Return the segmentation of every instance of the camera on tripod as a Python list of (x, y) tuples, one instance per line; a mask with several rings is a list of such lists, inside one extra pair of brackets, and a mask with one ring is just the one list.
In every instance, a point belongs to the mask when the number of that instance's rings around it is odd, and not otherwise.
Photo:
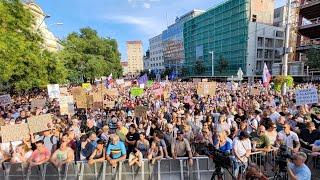
[(217, 149), (211, 144), (208, 145), (204, 144), (196, 144), (195, 147), (196, 152), (200, 155), (205, 155), (211, 158), (216, 165), (227, 169), (232, 167), (232, 160), (229, 153), (226, 153), (221, 151)]
[(279, 150), (277, 156), (275, 160), (278, 165), (280, 171), (282, 172), (286, 172), (287, 170), (287, 159), (291, 159), (292, 161), (293, 155), (291, 151), (290, 151), (286, 145), (280, 145)]

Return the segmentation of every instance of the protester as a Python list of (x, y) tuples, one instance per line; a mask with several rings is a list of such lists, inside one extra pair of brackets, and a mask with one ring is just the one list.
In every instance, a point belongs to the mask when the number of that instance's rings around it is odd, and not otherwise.
[(302, 152), (298, 152), (295, 156), (292, 161), (292, 163), (288, 162), (288, 175), (290, 179), (301, 180), (310, 180), (311, 178), (311, 172), (307, 165), (306, 167), (306, 165), (305, 162), (307, 158), (307, 156), (306, 154)]
[(51, 162), (58, 168), (60, 168), (64, 165), (74, 162), (74, 151), (69, 147), (67, 142), (62, 142), (59, 149), (56, 150), (53, 154), (51, 158)]
[(36, 149), (32, 154), (30, 158), (28, 159), (29, 167), (30, 168), (34, 166), (40, 165), (49, 161), (51, 156), (51, 152), (49, 150), (44, 144), (43, 140), (40, 140), (35, 143), (36, 145)]
[(119, 162), (125, 160), (126, 158), (126, 149), (124, 143), (121, 141), (120, 140), (118, 135), (113, 135), (109, 138), (111, 138), (111, 142), (108, 147), (106, 153), (106, 159), (110, 164), (113, 168), (116, 168)]

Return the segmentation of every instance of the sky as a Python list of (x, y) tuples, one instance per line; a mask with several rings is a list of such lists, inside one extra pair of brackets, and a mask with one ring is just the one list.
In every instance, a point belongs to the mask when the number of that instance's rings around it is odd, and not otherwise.
[[(36, 0), (45, 13), (52, 16), (46, 20), (47, 27), (60, 39), (64, 39), (70, 32), (78, 32), (80, 28), (86, 27), (90, 27), (97, 30), (99, 36), (117, 39), (122, 62), (126, 60), (126, 41), (131, 40), (142, 40), (144, 49), (144, 53), (148, 48), (148, 39), (157, 35), (166, 29), (167, 25), (174, 23), (175, 18), (184, 14), (194, 9), (206, 10), (216, 5), (225, 1), (226, 0)], [(285, 0), (275, 0), (276, 1), (275, 8), (285, 4)], [(63, 23), (63, 25), (55, 25), (58, 23)]]

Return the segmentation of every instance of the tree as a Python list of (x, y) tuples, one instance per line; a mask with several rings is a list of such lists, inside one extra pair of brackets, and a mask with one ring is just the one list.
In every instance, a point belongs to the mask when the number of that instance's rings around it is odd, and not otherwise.
[(108, 38), (99, 37), (96, 31), (88, 27), (80, 29), (80, 33), (76, 33), (74, 32), (68, 35), (68, 36), (62, 43), (64, 46), (64, 48), (60, 54), (60, 57), (63, 61), (65, 65), (68, 70), (68, 80), (72, 82), (86, 81), (88, 80), (92, 81), (95, 77), (107, 76), (112, 73), (114, 77), (120, 77), (122, 74), (122, 68), (120, 62), (120, 54), (118, 50), (118, 46), (116, 40)]
[[(34, 29), (35, 23), (35, 19), (29, 10), (23, 7), (19, 0), (1, 0), (0, 3), (0, 65), (0, 83), (4, 89), (2, 90), (10, 90), (14, 89), (19, 91), (24, 90), (28, 90), (35, 87), (42, 87), (52, 82), (56, 82), (63, 80), (63, 76), (52, 76), (55, 74), (60, 74), (63, 70), (63, 65), (59, 62), (51, 64), (55, 58), (54, 55), (43, 50), (42, 46), (43, 40), (40, 34)], [(55, 71), (57, 70), (61, 71), (58, 73)]]
[(196, 60), (195, 67), (195, 74), (198, 75), (203, 75), (204, 71), (205, 73), (205, 68), (203, 64), (203, 62), (198, 60), (197, 62)]
[(229, 62), (222, 56), (221, 55), (218, 65), (219, 73), (222, 74), (222, 72), (223, 72), (228, 68), (229, 64)]
[(307, 58), (308, 58), (307, 63), (308, 66), (312, 69), (320, 70), (320, 49), (313, 48), (309, 50), (308, 50), (306, 54)]

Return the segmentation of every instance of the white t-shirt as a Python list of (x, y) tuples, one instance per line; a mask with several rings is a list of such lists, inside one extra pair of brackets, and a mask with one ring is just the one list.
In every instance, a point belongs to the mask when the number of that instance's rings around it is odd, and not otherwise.
[(279, 118), (280, 117), (282, 116), (277, 112), (275, 112), (271, 114), (269, 118), (271, 119), (273, 123), (277, 123), (276, 122)]
[[(7, 143), (0, 143), (1, 145), (1, 150), (2, 150), (8, 154), (10, 154), (10, 142), (5, 142)], [(12, 143), (11, 141), (12, 147), (12, 149), (15, 150), (18, 145), (22, 144), (22, 141), (13, 141)]]
[(284, 144), (290, 148), (293, 148), (293, 143), (294, 141), (299, 142), (299, 140), (298, 135), (294, 132), (290, 131), (289, 135), (286, 135), (286, 134), (283, 130), (279, 132), (278, 135), (278, 139), (279, 139), (283, 140)]
[[(242, 140), (242, 141), (237, 138), (235, 138), (233, 142), (233, 148), (236, 153), (237, 151), (237, 153), (240, 157), (243, 162), (247, 162), (248, 160), (248, 158), (245, 158), (245, 155), (247, 150), (251, 150), (252, 148), (251, 149), (251, 144), (250, 139), (248, 139)], [(239, 161), (238, 157), (237, 160), (238, 161)]]

